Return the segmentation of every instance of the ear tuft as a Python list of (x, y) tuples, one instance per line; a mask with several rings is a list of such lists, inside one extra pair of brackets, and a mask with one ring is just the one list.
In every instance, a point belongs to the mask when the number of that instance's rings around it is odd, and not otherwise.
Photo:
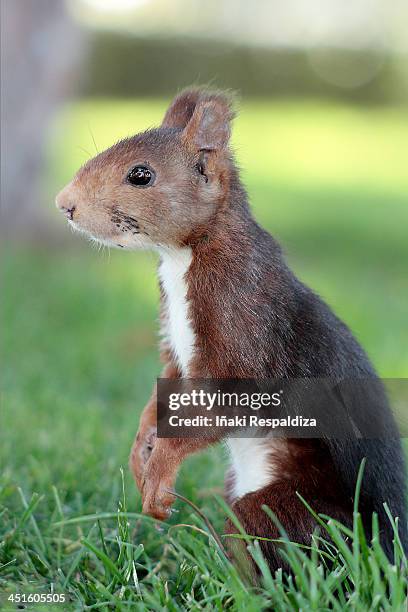
[(219, 150), (225, 148), (228, 144), (231, 131), (231, 122), (235, 114), (233, 109), (232, 96), (222, 92), (214, 91), (202, 90), (190, 120), (184, 129), (182, 137), (187, 146), (195, 150)]
[(162, 123), (163, 127), (177, 128), (183, 130), (182, 138), (186, 145), (195, 150), (218, 150), (225, 147), (228, 143), (231, 129), (231, 122), (235, 115), (233, 108), (233, 97), (230, 93), (213, 90), (195, 88), (184, 90), (174, 99), (167, 111)]
[(186, 89), (176, 96), (166, 112), (165, 116), (162, 123), (162, 127), (177, 128), (184, 129), (191, 118), (193, 114), (198, 101), (201, 95), (201, 91), (198, 89)]

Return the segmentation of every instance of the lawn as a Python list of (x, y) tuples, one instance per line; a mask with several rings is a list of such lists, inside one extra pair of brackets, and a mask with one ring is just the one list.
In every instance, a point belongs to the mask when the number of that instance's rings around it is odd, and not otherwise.
[[(0, 518), (0, 592), (66, 592), (72, 602), (63, 609), (192, 609), (303, 609), (402, 610), (404, 605), (404, 574), (384, 560), (376, 542), (367, 550), (360, 533), (351, 556), (338, 540), (340, 555), (335, 569), (325, 573), (322, 560), (309, 562), (302, 552), (287, 546), (296, 575), (295, 583), (263, 571), (263, 584), (255, 590), (246, 584), (227, 561), (202, 518), (181, 499), (168, 525), (158, 525), (140, 514), (140, 500), (127, 469), (127, 458), (141, 412), (159, 370), (156, 346), (158, 294), (155, 277), (156, 257), (152, 254), (97, 251), (65, 228), (47, 199), (58, 233), (53, 245), (9, 247), (2, 257), (3, 304), (1, 328), (3, 341)], [(243, 104), (234, 135), (234, 146), (257, 218), (281, 240), (294, 271), (325, 298), (354, 331), (383, 377), (408, 377), (408, 328), (406, 323), (408, 247), (407, 162), (408, 123), (403, 109), (361, 108), (313, 102), (252, 102)], [(124, 136), (158, 123), (166, 104), (161, 100), (141, 101), (84, 101), (65, 109), (56, 122), (49, 144), (45, 192), (56, 192), (88, 157)], [(219, 499), (226, 462), (222, 448), (215, 448), (185, 462), (176, 489), (197, 505), (220, 535), (226, 511)]]

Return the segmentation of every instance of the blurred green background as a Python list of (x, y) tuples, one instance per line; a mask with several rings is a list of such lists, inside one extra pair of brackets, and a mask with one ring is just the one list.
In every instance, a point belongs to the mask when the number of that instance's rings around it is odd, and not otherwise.
[[(8, 123), (10, 131), (6, 180), (2, 261), (2, 395), (1, 460), (6, 495), (17, 508), (16, 486), (44, 494), (41, 511), (47, 517), (53, 484), (59, 488), (69, 516), (114, 508), (120, 485), (119, 466), (125, 466), (140, 414), (160, 370), (157, 351), (158, 290), (155, 276), (156, 254), (97, 250), (71, 231), (54, 208), (54, 195), (89, 157), (123, 137), (160, 123), (167, 104), (180, 86), (209, 80), (212, 41), (207, 38), (196, 65), (191, 64), (182, 83), (178, 63), (160, 55), (166, 79), (152, 79), (149, 55), (127, 52), (125, 66), (117, 64), (121, 79), (115, 77), (115, 62), (101, 64), (106, 72), (106, 90), (97, 50), (108, 35), (111, 60), (133, 45), (135, 50), (147, 47), (164, 35), (161, 31), (141, 32), (136, 10), (149, 11), (149, 2), (134, 3), (135, 16), (103, 11), (96, 1), (70, 4), (67, 12), (62, 2), (52, 3), (63, 11), (54, 17), (72, 40), (72, 58), (81, 46), (81, 55), (66, 70), (68, 89), (57, 86), (58, 94), (51, 109), (49, 90), (29, 90), (30, 81), (21, 77), (24, 96), (10, 96)], [(341, 85), (325, 80), (323, 71), (297, 82), (297, 72), (285, 71), (285, 58), (293, 58), (293, 46), (287, 43), (258, 47), (255, 42), (232, 40), (219, 19), (214, 34), (227, 47), (228, 63), (224, 71), (222, 57), (211, 79), (213, 85), (232, 86), (243, 82), (239, 114), (234, 126), (233, 145), (256, 218), (281, 241), (291, 265), (300, 278), (316, 290), (352, 329), (383, 377), (408, 377), (407, 275), (408, 263), (408, 183), (407, 168), (408, 116), (399, 69), (406, 59), (404, 52), (375, 44), (364, 49), (364, 57), (382, 56), (380, 63), (360, 64), (362, 78)], [(203, 457), (192, 458), (182, 470), (179, 490), (205, 505), (205, 490), (222, 485), (222, 450), (211, 450)], [(262, 87), (254, 76), (257, 64), (246, 64), (246, 72), (239, 69), (242, 54), (234, 54), (237, 44), (263, 54)], [(174, 27), (166, 48), (193, 49), (203, 32), (178, 32)], [(349, 57), (342, 65), (343, 77), (362, 53), (351, 44), (333, 49), (334, 57)], [(45, 96), (39, 120), (24, 124), (25, 113), (33, 112), (32, 96)], [(305, 58), (326, 46), (300, 40), (295, 53)], [(131, 509), (140, 504), (127, 471)], [(237, 61), (234, 78), (228, 79), (228, 65)], [(8, 69), (18, 85), (18, 63)], [(279, 53), (282, 79), (273, 69)], [(35, 56), (30, 69), (41, 68), (41, 61)], [(37, 124), (41, 127), (41, 137), (32, 131)], [(9, 16), (8, 26), (19, 28)], [(221, 528), (221, 519), (214, 516), (215, 524)], [(274, 81), (281, 84), (274, 96)], [(368, 64), (372, 73), (363, 72)]]

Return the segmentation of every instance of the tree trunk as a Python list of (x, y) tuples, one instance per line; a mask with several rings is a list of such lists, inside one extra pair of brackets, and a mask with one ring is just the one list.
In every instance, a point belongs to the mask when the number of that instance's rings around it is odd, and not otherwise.
[(1, 0), (1, 72), (2, 76), (1, 99), (1, 151), (1, 209), (2, 228), (6, 238), (47, 228), (47, 208), (41, 201), (41, 181), (43, 173), (44, 149), (50, 124), (59, 105), (76, 90), (80, 62), (84, 52), (84, 33), (67, 14), (63, 0)]

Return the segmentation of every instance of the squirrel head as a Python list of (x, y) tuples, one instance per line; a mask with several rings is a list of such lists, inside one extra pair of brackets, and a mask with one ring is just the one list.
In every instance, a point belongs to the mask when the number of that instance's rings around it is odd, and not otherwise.
[(119, 142), (87, 162), (68, 185), (57, 195), (56, 204), (74, 228), (107, 245), (125, 248), (147, 248), (157, 246), (183, 246), (205, 234), (218, 209), (222, 206), (228, 192), (229, 174), (232, 165), (229, 141), (233, 111), (230, 97), (223, 93), (190, 88), (178, 95), (170, 105), (159, 128), (151, 129)]

